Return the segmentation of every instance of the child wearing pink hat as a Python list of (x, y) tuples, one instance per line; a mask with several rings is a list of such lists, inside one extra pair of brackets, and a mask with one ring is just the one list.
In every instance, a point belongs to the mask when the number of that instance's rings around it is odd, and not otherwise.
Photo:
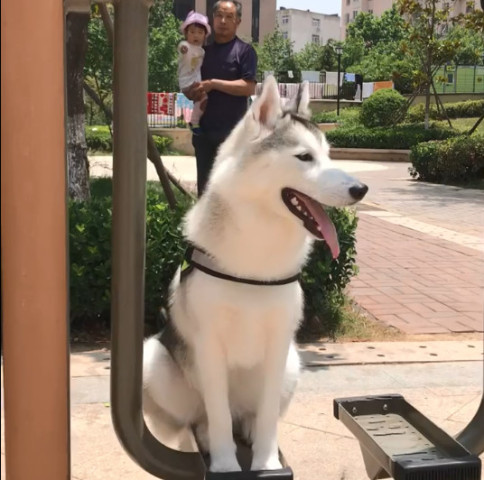
[[(207, 17), (200, 13), (194, 11), (190, 11), (180, 28), (186, 39), (180, 42), (177, 48), (179, 54), (178, 61), (178, 77), (180, 89), (183, 91), (194, 83), (201, 81), (201, 68), (205, 53), (203, 46), (207, 36), (212, 32)], [(207, 99), (207, 94), (199, 101), (195, 102), (190, 124), (190, 128), (194, 134), (200, 134), (201, 132), (199, 123), (205, 107)]]

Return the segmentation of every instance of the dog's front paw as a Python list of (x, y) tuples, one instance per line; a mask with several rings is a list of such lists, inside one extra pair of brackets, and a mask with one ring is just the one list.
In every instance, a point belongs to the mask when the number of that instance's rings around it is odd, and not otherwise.
[(212, 472), (236, 472), (241, 471), (241, 468), (237, 461), (235, 457), (233, 458), (229, 458), (224, 456), (219, 458), (212, 458), (209, 470)]
[(254, 458), (252, 463), (251, 470), (255, 471), (260, 470), (275, 470), (283, 468), (281, 464), (277, 455), (275, 455), (268, 458), (262, 459)]

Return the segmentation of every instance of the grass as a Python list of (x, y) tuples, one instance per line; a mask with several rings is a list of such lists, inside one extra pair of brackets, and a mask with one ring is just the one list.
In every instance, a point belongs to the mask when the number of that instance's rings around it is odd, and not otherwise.
[(338, 116), (335, 111), (321, 112), (317, 114), (313, 115), (312, 120), (317, 123), (337, 123), (340, 125), (353, 125), (359, 123), (359, 116), (360, 108), (350, 107), (348, 108), (344, 108), (340, 110), (340, 115)]
[[(464, 133), (470, 130), (475, 124), (478, 120), (477, 116), (476, 118), (463, 118), (451, 119), (452, 127), (460, 132)], [(484, 134), (484, 120), (478, 127), (474, 133)], [(448, 126), (448, 122), (444, 120), (445, 121), (435, 121), (435, 124), (439, 126), (446, 127)]]

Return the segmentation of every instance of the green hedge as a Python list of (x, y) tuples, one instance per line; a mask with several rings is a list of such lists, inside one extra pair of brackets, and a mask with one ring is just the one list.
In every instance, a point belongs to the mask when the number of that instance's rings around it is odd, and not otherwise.
[[(70, 202), (69, 207), (70, 288), (70, 318), (72, 324), (77, 325), (83, 322), (97, 320), (108, 323), (110, 314), (111, 250), (111, 217), (112, 211), (111, 178), (97, 178), (91, 180), (91, 200), (84, 202)], [(183, 203), (174, 211), (169, 208), (159, 187), (149, 183), (147, 195), (146, 238), (147, 243), (146, 256), (146, 297), (145, 310), (147, 321), (154, 322), (160, 305), (166, 302), (166, 296), (169, 284), (181, 260), (184, 250), (180, 229), (180, 221), (187, 208), (187, 202)]]
[(326, 209), (336, 228), (340, 247), (340, 254), (337, 260), (333, 260), (325, 242), (315, 242), (313, 250), (306, 265), (303, 270), (301, 278), (301, 285), (305, 295), (304, 318), (298, 337), (304, 338), (312, 332), (332, 336), (337, 332), (343, 319), (344, 290), (351, 279), (358, 271), (355, 261), (356, 253), (356, 239), (357, 217), (354, 209)]
[[(108, 126), (86, 126), (86, 141), (89, 151), (96, 152), (111, 153), (113, 149), (111, 133)], [(166, 154), (170, 152), (170, 147), (173, 142), (171, 138), (154, 135), (153, 137), (156, 146), (160, 154)]]
[[(480, 117), (484, 112), (484, 100), (469, 100), (467, 101), (444, 104), (446, 112), (449, 118), (471, 118)], [(410, 107), (407, 113), (406, 120), (410, 123), (423, 121), (425, 117), (425, 106), (423, 103)], [(430, 104), (429, 115), (432, 120), (445, 120), (445, 116), (441, 113), (439, 113), (435, 104)]]
[[(70, 322), (79, 329), (84, 322), (100, 321), (108, 325), (110, 312), (111, 252), (111, 178), (99, 178), (91, 180), (91, 200), (84, 202), (71, 202), (69, 206), (70, 272)], [(335, 224), (339, 237), (341, 253), (337, 260), (333, 261), (325, 242), (317, 242), (309, 261), (303, 272), (301, 281), (305, 294), (305, 319), (302, 325), (302, 331), (309, 325), (317, 324), (321, 334), (333, 334), (337, 329), (341, 315), (340, 310), (343, 304), (343, 290), (356, 271), (355, 260), (355, 233), (357, 221), (354, 211), (345, 209), (332, 209), (329, 213)], [(180, 228), (180, 222), (189, 205), (186, 200), (173, 212), (167, 205), (159, 186), (150, 185), (147, 192), (147, 231), (145, 305), (145, 319), (148, 324), (155, 325), (160, 307), (166, 305), (168, 288), (174, 274), (182, 259), (185, 247)]]
[(358, 124), (359, 122), (360, 108), (344, 108), (340, 110), (340, 115), (338, 116), (336, 111), (320, 112), (312, 116), (312, 121), (316, 123), (338, 123), (338, 124), (348, 126), (352, 124)]
[(475, 135), (470, 137), (461, 136), (444, 141), (435, 141), (419, 144), (411, 148), (410, 159), (412, 165), (410, 172), (411, 176), (423, 181), (451, 184), (461, 184), (484, 179), (484, 136)]
[(384, 149), (409, 149), (418, 143), (433, 140), (441, 140), (456, 136), (458, 133), (448, 128), (432, 126), (426, 131), (423, 124), (404, 124), (393, 127), (382, 127), (368, 128), (361, 126), (354, 126), (335, 129), (325, 133), (327, 139), (332, 147), (341, 148), (361, 148)]
[(364, 126), (369, 128), (374, 127), (392, 126), (395, 122), (395, 117), (397, 113), (402, 111), (406, 104), (406, 100), (398, 91), (391, 89), (383, 89), (378, 90), (362, 103), (360, 115), (361, 122)]

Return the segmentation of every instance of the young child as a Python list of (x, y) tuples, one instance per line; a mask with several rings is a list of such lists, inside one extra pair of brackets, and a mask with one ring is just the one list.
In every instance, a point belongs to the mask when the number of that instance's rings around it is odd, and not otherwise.
[[(177, 48), (179, 54), (178, 61), (178, 75), (179, 85), (182, 92), (196, 82), (201, 82), (201, 68), (205, 52), (203, 48), (206, 38), (211, 33), (211, 29), (207, 17), (200, 13), (194, 11), (190, 11), (180, 29), (185, 36), (185, 40), (180, 42)], [(205, 107), (207, 99), (207, 94), (199, 101), (194, 103), (194, 108), (189, 126), (194, 134), (200, 134), (201, 132), (199, 123)]]

